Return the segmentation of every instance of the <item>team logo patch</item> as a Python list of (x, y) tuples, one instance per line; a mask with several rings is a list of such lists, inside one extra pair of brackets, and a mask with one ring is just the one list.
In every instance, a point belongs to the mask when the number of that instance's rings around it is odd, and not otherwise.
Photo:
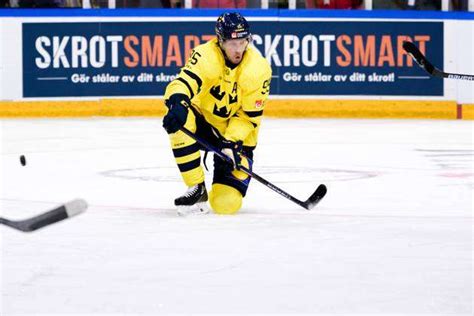
[(238, 36), (239, 35), (235, 32), (234, 31), (231, 35), (231, 38), (237, 38)]
[(257, 100), (255, 103), (255, 108), (261, 108), (263, 105), (263, 100)]

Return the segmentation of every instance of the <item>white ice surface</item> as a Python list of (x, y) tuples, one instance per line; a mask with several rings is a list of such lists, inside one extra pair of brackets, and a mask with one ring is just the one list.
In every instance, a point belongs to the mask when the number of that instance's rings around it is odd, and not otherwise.
[[(172, 199), (185, 191), (159, 119), (11, 120), (1, 120), (1, 167), (0, 208), (2, 216), (12, 219), (25, 218), (75, 198), (84, 198), (90, 205), (87, 213), (27, 235), (1, 226), (1, 315), (31, 314), (66, 315), (214, 313), (219, 314), (283, 314), (472, 315), (473, 311), (473, 121), (377, 120), (279, 120), (266, 118), (263, 123), (254, 171), (301, 199), (307, 198), (320, 182), (328, 185), (328, 195), (312, 212), (305, 211), (257, 182), (252, 182), (242, 210), (237, 216), (176, 217)], [(26, 156), (27, 165), (23, 167), (18, 160), (21, 153)]]

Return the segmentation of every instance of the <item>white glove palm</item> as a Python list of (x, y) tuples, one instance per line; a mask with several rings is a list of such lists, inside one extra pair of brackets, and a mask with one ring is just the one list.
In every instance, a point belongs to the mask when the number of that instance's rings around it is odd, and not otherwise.
[(240, 169), (241, 159), (242, 145), (242, 141), (233, 142), (231, 141), (223, 140), (221, 146), (221, 152), (228, 157), (229, 157), (229, 162), (232, 162), (233, 168), (238, 170)]

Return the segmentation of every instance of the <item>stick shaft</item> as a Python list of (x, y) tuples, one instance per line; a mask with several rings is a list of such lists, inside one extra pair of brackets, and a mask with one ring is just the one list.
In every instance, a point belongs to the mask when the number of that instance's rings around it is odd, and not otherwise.
[[(295, 203), (306, 209), (305, 203), (294, 197), (285, 191), (270, 182), (252, 171), (244, 166), (240, 166), (240, 170), (242, 171), (256, 180), (277, 193)], [(222, 159), (228, 161), (231, 159), (216, 148), (206, 142), (187, 129), (183, 127), (180, 130), (190, 137), (197, 141), (200, 144), (208, 150), (213, 152), (217, 155)]]

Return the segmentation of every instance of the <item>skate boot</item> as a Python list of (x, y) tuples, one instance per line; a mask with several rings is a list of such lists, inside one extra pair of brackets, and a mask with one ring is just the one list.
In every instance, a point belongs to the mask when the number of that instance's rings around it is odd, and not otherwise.
[(175, 204), (177, 207), (177, 211), (178, 215), (183, 216), (203, 214), (207, 214), (209, 211), (208, 205), (207, 207), (208, 196), (204, 182), (199, 184), (189, 187), (185, 194), (175, 199)]

